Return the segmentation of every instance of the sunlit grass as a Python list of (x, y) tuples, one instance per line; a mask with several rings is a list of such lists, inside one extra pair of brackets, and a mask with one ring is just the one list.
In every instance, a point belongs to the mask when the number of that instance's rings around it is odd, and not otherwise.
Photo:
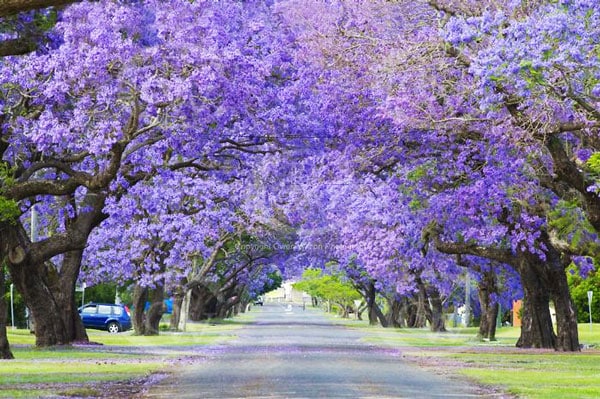
[(147, 374), (158, 370), (165, 366), (164, 362), (157, 361), (131, 362), (120, 363), (115, 361), (83, 361), (79, 359), (74, 362), (70, 362), (65, 359), (57, 360), (42, 360), (38, 358), (35, 362), (18, 360), (0, 362), (0, 388), (6, 385), (23, 384), (54, 383), (81, 383), (95, 381), (125, 380)]
[(582, 353), (569, 353), (546, 350), (522, 350), (514, 347), (520, 334), (520, 328), (504, 327), (497, 330), (497, 342), (481, 342), (476, 337), (478, 328), (452, 328), (446, 333), (433, 333), (426, 329), (395, 329), (371, 328), (364, 341), (401, 348), (406, 356), (421, 359), (435, 368), (442, 366), (468, 377), (479, 383), (496, 386), (524, 398), (540, 399), (551, 398), (563, 399), (568, 398), (600, 398), (600, 324), (594, 324), (590, 330), (589, 324), (579, 324), (579, 340), (584, 346)]
[(555, 353), (541, 354), (525, 353), (455, 354), (450, 355), (451, 359), (460, 361), (464, 366), (459, 372), (481, 383), (495, 385), (503, 387), (510, 392), (522, 397), (535, 399), (540, 398), (600, 398), (600, 352), (576, 354)]
[(514, 346), (519, 336), (519, 328), (505, 327), (499, 329), (496, 335), (496, 341), (482, 341), (477, 338), (477, 327), (470, 327), (468, 328), (450, 328), (445, 332), (432, 332), (427, 328), (414, 329), (408, 328), (373, 328), (369, 331), (369, 335), (365, 339), (365, 341), (375, 343), (394, 346), (428, 347), (445, 346), (461, 346), (465, 345), (470, 346), (482, 345), (489, 346)]
[(186, 332), (161, 331), (159, 336), (137, 336), (131, 331), (115, 334), (97, 330), (86, 330), (92, 345), (80, 345), (43, 348), (35, 348), (35, 336), (27, 330), (7, 330), (15, 360), (0, 361), (0, 398), (27, 398), (53, 396), (97, 396), (97, 386), (107, 381), (126, 381), (146, 376), (169, 368), (173, 361), (182, 356), (193, 356), (198, 347), (222, 343), (235, 337), (236, 331), (252, 320), (256, 315), (247, 314), (231, 319), (187, 324)]

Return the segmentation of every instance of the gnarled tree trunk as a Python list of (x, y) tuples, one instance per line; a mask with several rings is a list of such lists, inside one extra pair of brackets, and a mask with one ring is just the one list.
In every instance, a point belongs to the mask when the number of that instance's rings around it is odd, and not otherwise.
[(427, 286), (419, 276), (415, 279), (418, 289), (418, 312), (420, 313), (420, 317), (426, 319), (419, 322), (422, 323), (421, 327), (425, 326), (424, 320), (429, 322), (431, 331), (436, 332), (445, 332), (445, 321), (443, 317), (443, 305), (438, 290), (434, 287)]
[(134, 329), (135, 335), (144, 335), (145, 331), (145, 315), (144, 311), (145, 307), (148, 297), (148, 288), (136, 283), (134, 289), (132, 298), (133, 304), (133, 318), (132, 322)]
[(396, 328), (402, 328), (406, 326), (406, 324), (402, 314), (404, 305), (404, 298), (397, 298), (396, 295), (391, 295), (393, 296), (387, 298), (388, 302), (388, 314), (386, 315), (387, 319), (389, 325)]
[(76, 283), (83, 257), (83, 250), (69, 251), (64, 256), (57, 284), (53, 289), (54, 295), (58, 303), (62, 310), (63, 319), (68, 338), (72, 342), (89, 342), (88, 336), (81, 319), (75, 299), (75, 291)]
[(517, 347), (528, 348), (549, 348), (554, 349), (556, 346), (556, 336), (553, 330), (552, 321), (549, 308), (549, 293), (539, 276), (537, 268), (533, 267), (530, 263), (523, 259), (518, 271), (520, 275), (524, 294), (521, 333), (516, 345)]
[(166, 310), (166, 307), (164, 303), (164, 285), (159, 285), (155, 288), (150, 290), (148, 295), (150, 304), (150, 306), (146, 313), (145, 322), (144, 335), (148, 336), (153, 335), (159, 335), (159, 327), (162, 316)]
[(444, 315), (443, 314), (443, 304), (438, 290), (433, 287), (430, 287), (429, 292), (430, 311), (428, 313), (428, 320), (430, 324), (431, 331), (436, 332), (446, 332)]
[[(173, 305), (170, 322), (169, 328), (171, 331), (175, 331), (179, 329), (181, 315), (182, 313), (182, 307), (185, 295), (181, 289), (174, 294), (173, 299)], [(186, 315), (187, 318), (187, 312)]]
[[(80, 272), (83, 249), (91, 231), (107, 216), (102, 213), (105, 196), (97, 193), (88, 193), (84, 201), (85, 211), (78, 212), (76, 216), (65, 223), (66, 233), (58, 234), (37, 242), (32, 242), (21, 222), (0, 224), (0, 257), (6, 257), (8, 268), (15, 286), (20, 293), (35, 322), (36, 345), (40, 347), (69, 344), (76, 341), (89, 341), (82, 324), (74, 297), (76, 281)], [(62, 263), (59, 269), (48, 261), (59, 253), (63, 255)]]
[[(566, 282), (565, 269), (570, 259), (562, 259), (561, 254), (551, 242), (546, 231), (542, 231), (539, 240), (546, 248), (545, 259), (541, 259), (539, 255), (531, 252), (522, 252), (512, 253), (512, 251), (498, 248), (483, 247), (459, 243), (441, 242), (438, 229), (435, 225), (429, 228), (424, 233), (427, 242), (432, 237), (436, 247), (439, 251), (450, 254), (469, 254), (494, 260), (511, 265), (520, 275), (524, 293), (521, 335), (517, 343), (517, 347), (530, 348), (549, 348), (565, 351), (580, 351), (576, 323), (576, 312)], [(557, 311), (557, 321), (560, 340), (554, 333), (549, 307), (550, 298), (554, 301)]]
[(187, 323), (189, 316), (190, 305), (191, 303), (192, 290), (188, 289), (184, 295), (180, 310), (179, 321), (177, 328), (180, 331), (186, 331)]
[(51, 287), (55, 285), (58, 278), (57, 274), (53, 267), (47, 268), (43, 262), (35, 263), (30, 249), (30, 241), (22, 225), (18, 223), (11, 225), (5, 224), (0, 227), (0, 241), (3, 245), (2, 252), (7, 254), (7, 265), (11, 275), (13, 283), (27, 305), (36, 322), (35, 334), (36, 334), (36, 346), (48, 346), (68, 344), (70, 342), (63, 319), (60, 306), (53, 295)]
[(549, 287), (550, 297), (554, 304), (556, 313), (557, 333), (556, 349), (560, 351), (580, 351), (580, 346), (578, 336), (577, 315), (576, 308), (573, 302), (568, 285), (566, 274), (566, 268), (570, 262), (562, 260), (560, 254), (548, 241), (547, 261), (545, 262), (547, 277), (544, 283)]
[(5, 274), (4, 267), (3, 263), (0, 263), (0, 359), (13, 359), (14, 357), (11, 351), (7, 335), (6, 325), (7, 315), (7, 308), (5, 300), (4, 302), (5, 286)]
[(35, 325), (36, 345), (40, 347), (69, 344), (72, 341), (66, 327), (65, 321), (62, 316), (63, 312), (60, 304), (53, 294), (50, 286), (56, 284), (56, 280), (52, 284), (48, 284), (48, 279), (56, 279), (56, 275), (54, 271), (48, 271), (45, 265), (20, 264), (16, 266), (9, 265), (13, 282), (21, 294), (31, 313), (35, 321)]
[(498, 289), (496, 281), (495, 271), (492, 269), (482, 272), (481, 280), (478, 285), (478, 293), (481, 310), (481, 317), (478, 335), (479, 339), (484, 340), (495, 341), (496, 323), (499, 309), (499, 305), (494, 299), (494, 295), (498, 293)]

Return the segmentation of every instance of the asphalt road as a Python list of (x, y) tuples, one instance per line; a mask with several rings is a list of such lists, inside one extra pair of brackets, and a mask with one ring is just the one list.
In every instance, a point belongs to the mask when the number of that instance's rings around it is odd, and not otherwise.
[(362, 331), (334, 325), (318, 311), (296, 307), (291, 309), (279, 304), (266, 304), (261, 308), (253, 308), (258, 312), (255, 322), (242, 329), (238, 334), (239, 338), (213, 352), (206, 360), (175, 370), (173, 374), (148, 391), (144, 398), (385, 398), (484, 398), (485, 394), (479, 393), (477, 388), (457, 379), (452, 379), (426, 371), (411, 363), (403, 360), (399, 351), (386, 349), (361, 342)]

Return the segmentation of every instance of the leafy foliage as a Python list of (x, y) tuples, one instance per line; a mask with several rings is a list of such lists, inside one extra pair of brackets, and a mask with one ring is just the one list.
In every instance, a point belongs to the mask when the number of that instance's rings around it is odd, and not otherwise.
[(309, 268), (303, 272), (301, 280), (293, 284), (294, 288), (300, 291), (304, 291), (313, 297), (326, 301), (331, 301), (342, 306), (353, 307), (353, 301), (361, 298), (361, 296), (355, 288), (348, 281), (344, 281), (343, 276), (339, 274), (324, 274), (322, 270)]

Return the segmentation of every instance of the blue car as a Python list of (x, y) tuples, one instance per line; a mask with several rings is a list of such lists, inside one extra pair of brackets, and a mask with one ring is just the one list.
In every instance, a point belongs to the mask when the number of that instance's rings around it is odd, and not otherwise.
[(111, 333), (116, 333), (129, 330), (132, 326), (129, 310), (125, 305), (110, 304), (104, 303), (89, 303), (79, 308), (79, 313), (81, 317), (84, 327), (94, 329), (106, 330)]

